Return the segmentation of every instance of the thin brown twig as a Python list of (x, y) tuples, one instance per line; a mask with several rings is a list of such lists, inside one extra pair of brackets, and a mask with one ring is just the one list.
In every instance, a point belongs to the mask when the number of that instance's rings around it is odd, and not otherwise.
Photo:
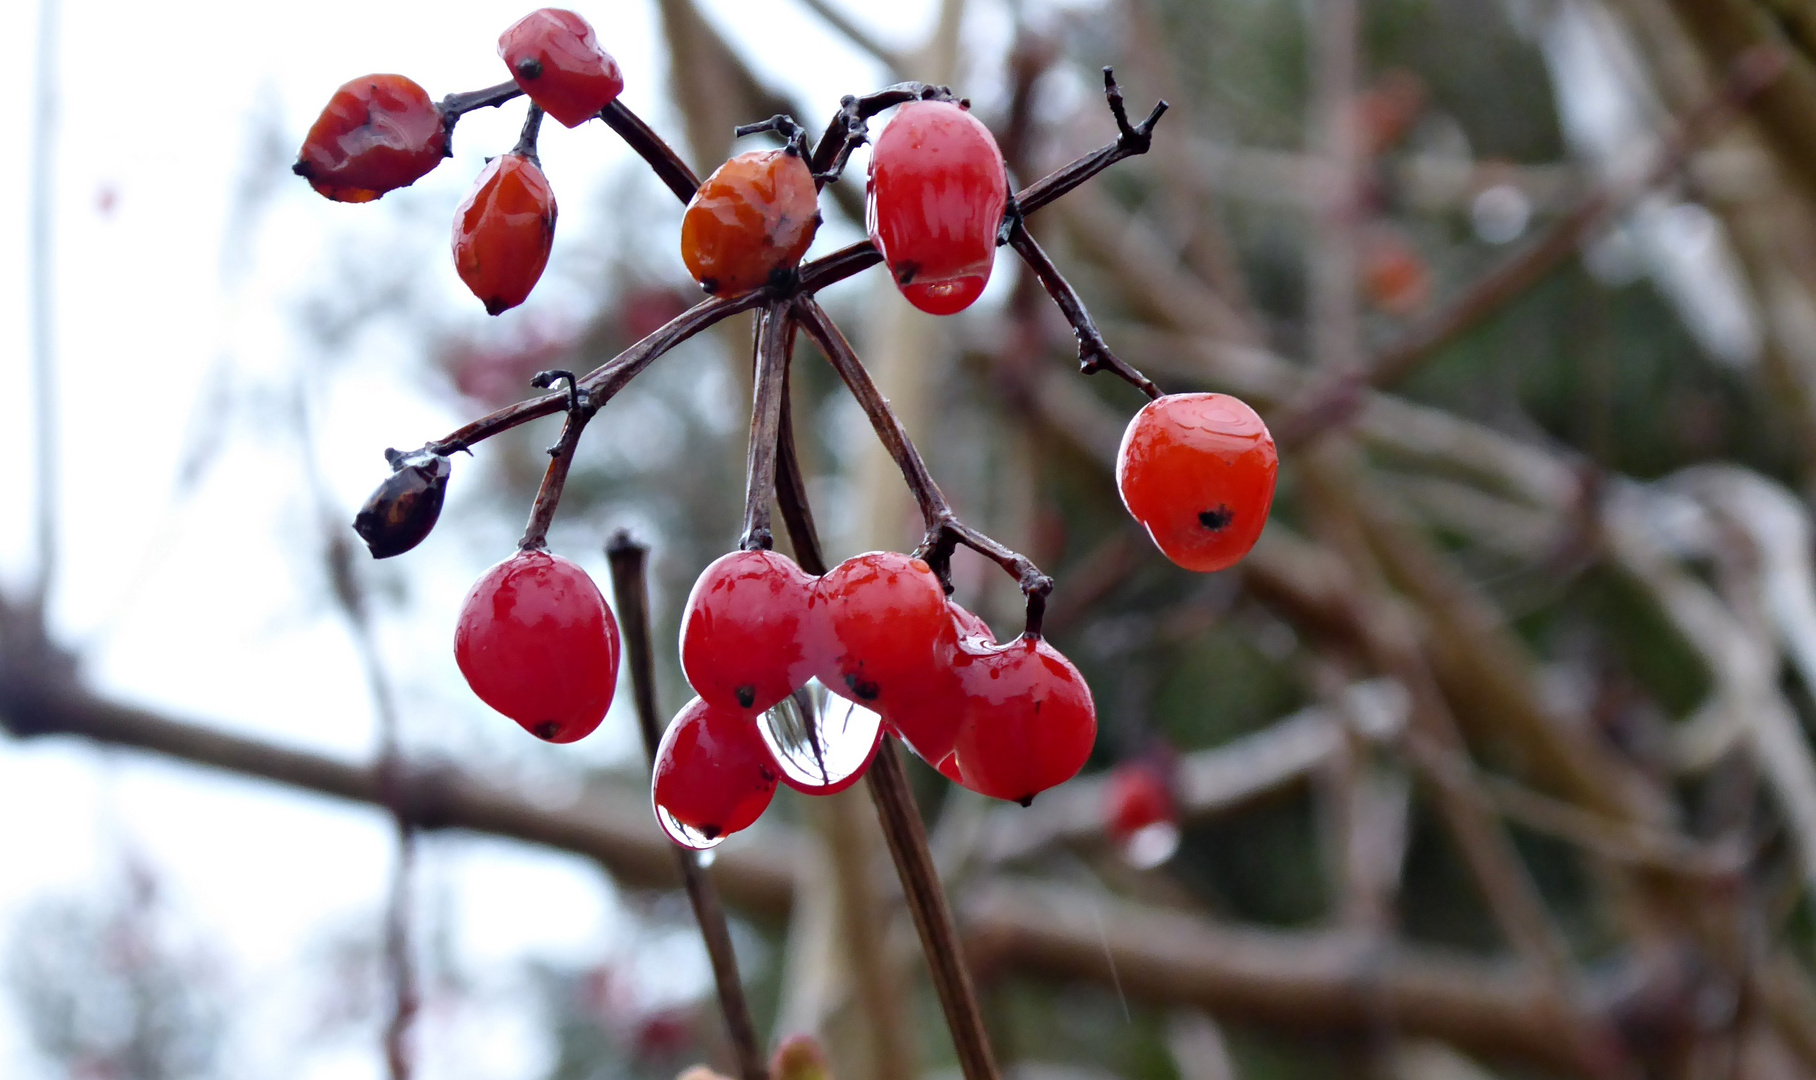
[[(674, 856), (709, 956), (720, 1006), (742, 1080), (767, 1080), (767, 1069), (744, 991), (724, 909), (716, 889), (699, 862), (698, 853), (674, 846)], [(624, 529), (612, 535), (605, 548), (611, 572), (614, 598), (632, 683), (638, 722), (648, 759), (653, 767), (662, 734), (657, 708), (647, 580), (648, 546), (637, 541)]]
[(689, 202), (699, 187), (699, 178), (680, 156), (637, 115), (616, 98), (600, 112), (599, 117), (635, 151), (682, 202)]
[(547, 450), (551, 459), (534, 501), (525, 532), (519, 543), (519, 549), (527, 552), (545, 548), (547, 534), (557, 508), (580, 436), (599, 407), (585, 390), (580, 387), (572, 373), (565, 371), (544, 371), (532, 378), (532, 385), (546, 388), (561, 380), (567, 383), (568, 415), (558, 442)]
[(950, 559), (957, 544), (962, 544), (989, 558), (1017, 580), (1029, 602), (1029, 632), (1039, 633), (1046, 598), (1053, 583), (1032, 561), (959, 520), (933, 479), (917, 449), (844, 336), (816, 301), (802, 296), (793, 302), (797, 320), (825, 355), (869, 419), (881, 443), (896, 462), (921, 511), (927, 534), (916, 553), (927, 560), (950, 590)]
[(1008, 231), (1009, 243), (1034, 273), (1072, 327), (1078, 346), (1079, 370), (1083, 375), (1107, 370), (1128, 382), (1152, 400), (1162, 396), (1161, 391), (1149, 378), (1119, 358), (1111, 351), (1079, 296), (1027, 229), (1021, 215), (1012, 208)]

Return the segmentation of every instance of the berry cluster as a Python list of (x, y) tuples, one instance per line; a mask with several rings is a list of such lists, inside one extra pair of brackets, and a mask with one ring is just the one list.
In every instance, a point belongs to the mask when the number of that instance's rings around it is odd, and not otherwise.
[[(1015, 194), (990, 131), (947, 89), (908, 83), (847, 99), (816, 146), (784, 115), (738, 130), (779, 134), (783, 147), (735, 155), (702, 183), (618, 100), (623, 78), (583, 18), (546, 8), (509, 27), (498, 43), (513, 82), (436, 102), (403, 76), (375, 75), (343, 85), (310, 132), (295, 169), (329, 199), (363, 203), (416, 180), (443, 158), (460, 114), (525, 94), (532, 100), (517, 147), (491, 160), (456, 215), (453, 252), (461, 277), (493, 315), (523, 303), (548, 262), (556, 203), (535, 155), (543, 112), (571, 128), (597, 116), (628, 141), (687, 204), (680, 233), (684, 264), (710, 297), (589, 375), (544, 371), (534, 385), (565, 390), (503, 409), (411, 454), (389, 453), (394, 470), (355, 519), (375, 558), (397, 555), (421, 542), (437, 520), (450, 470), (448, 456), (500, 431), (565, 409), (566, 420), (517, 553), (486, 572), (466, 596), (455, 637), (456, 660), (476, 695), (541, 739), (568, 743), (596, 729), (612, 701), (619, 662), (619, 629), (598, 588), (575, 563), (546, 551), (545, 539), (582, 429), (613, 392), (673, 345), (736, 311), (759, 310), (745, 527), (740, 548), (710, 564), (696, 581), (682, 617), (680, 662), (697, 696), (675, 715), (655, 754), (652, 788), (659, 823), (678, 844), (704, 849), (757, 820), (780, 782), (815, 795), (843, 789), (863, 775), (889, 733), (951, 779), (986, 795), (1022, 803), (1077, 774), (1093, 752), (1097, 716), (1084, 678), (1040, 632), (1050, 580), (1027, 560), (958, 521), (856, 355), (813, 298), (819, 288), (882, 261), (909, 302), (935, 316), (963, 311), (984, 292), (1000, 244), (1020, 254), (1075, 327), (1083, 371), (1111, 370), (1152, 398), (1129, 425), (1117, 461), (1117, 480), (1125, 505), (1169, 558), (1192, 571), (1224, 570), (1252, 548), (1268, 519), (1278, 460), (1265, 425), (1244, 403), (1220, 394), (1165, 395), (1111, 353), (1076, 295), (1026, 229), (1023, 218), (1121, 157), (1144, 152), (1164, 102), (1140, 125), (1129, 124), (1115, 80), (1104, 77), (1119, 140)], [(918, 499), (928, 532), (915, 553), (871, 552), (823, 570), (798, 477), (777, 464), (794, 453), (782, 394), (796, 330), (819, 346), (869, 416)], [(820, 223), (819, 192), (868, 138), (867, 120), (893, 107), (897, 111), (874, 143), (867, 187), (868, 242), (802, 265)], [(951, 599), (950, 558), (958, 544), (977, 549), (1017, 578), (1028, 600), (1026, 630), (1006, 643)], [(1131, 835), (1166, 819), (1149, 786), (1130, 789), (1113, 821)], [(800, 563), (771, 550), (770, 503), (781, 502)]]
[[(665, 820), (709, 841), (750, 823), (733, 812), (748, 807), (756, 792), (771, 793), (778, 779), (809, 794), (829, 794), (856, 782), (887, 730), (954, 781), (990, 796), (1027, 803), (1039, 792), (1069, 779), (1085, 764), (1095, 743), (1096, 719), (1090, 691), (1075, 668), (1034, 630), (1000, 646), (985, 623), (949, 599), (934, 569), (922, 559), (890, 552), (860, 554), (816, 578), (779, 553), (760, 549), (735, 551), (709, 565), (695, 583), (684, 610), (681, 634), (682, 669), (700, 697), (680, 712), (659, 755), (653, 797)], [(734, 729), (743, 731), (736, 776), (693, 751), (702, 735), (676, 733), (694, 727), (730, 744)]]

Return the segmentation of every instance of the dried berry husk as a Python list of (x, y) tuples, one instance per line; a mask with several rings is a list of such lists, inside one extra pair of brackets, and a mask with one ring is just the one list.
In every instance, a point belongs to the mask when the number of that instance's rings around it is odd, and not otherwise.
[(448, 458), (425, 450), (406, 455), (388, 449), (387, 456), (395, 471), (374, 492), (355, 517), (353, 528), (364, 541), (375, 559), (389, 558), (411, 550), (427, 537), (439, 517), (451, 468)]

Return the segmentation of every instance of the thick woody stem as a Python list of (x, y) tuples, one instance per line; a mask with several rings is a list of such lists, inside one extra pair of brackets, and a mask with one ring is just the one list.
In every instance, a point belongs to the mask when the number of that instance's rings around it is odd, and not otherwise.
[[(711, 962), (719, 1002), (742, 1080), (767, 1080), (767, 1071), (744, 992), (723, 906), (715, 887), (700, 864), (697, 853), (675, 847), (675, 857)], [(647, 580), (648, 547), (620, 529), (606, 545), (616, 608), (631, 677), (638, 721), (648, 758), (653, 766), (662, 733), (656, 701)]]
[(964, 951), (927, 842), (924, 827), (892, 737), (886, 736), (868, 771), (866, 778), (919, 935), (965, 1080), (996, 1080), (999, 1074), (978, 1005), (975, 988), (963, 958)]
[[(930, 852), (921, 818), (890, 736), (886, 735), (865, 777), (921, 941), (930, 972), (966, 1080), (997, 1080), (998, 1072), (977, 1004), (975, 988), (964, 964), (962, 944)], [(777, 498), (795, 550), (797, 564), (810, 574), (823, 575), (827, 570), (798, 469), (783, 468), (778, 477)], [(784, 460), (793, 460), (792, 432), (785, 424), (780, 431)], [(811, 336), (810, 313), (796, 308), (796, 314)]]
[(679, 155), (642, 120), (619, 100), (615, 100), (600, 112), (599, 117), (635, 151), (682, 202), (690, 202), (699, 185), (698, 177)]
[(1087, 375), (1102, 370), (1108, 370), (1137, 388), (1152, 399), (1162, 396), (1157, 386), (1142, 373), (1119, 358), (1111, 351), (1079, 296), (1027, 229), (1019, 209), (1012, 206), (1006, 219), (1008, 243), (1022, 257), (1072, 326), (1078, 345), (1080, 372)]
[(767, 549), (773, 547), (770, 508), (775, 497), (780, 420), (788, 367), (786, 303), (776, 303), (765, 307), (758, 320), (754, 338), (755, 364), (753, 399), (747, 460), (747, 483), (744, 531), (739, 543), (742, 550)]
[(532, 386), (548, 387), (559, 381), (566, 381), (568, 415), (558, 442), (547, 450), (551, 458), (532, 508), (532, 512), (519, 546), (524, 552), (545, 548), (547, 534), (558, 505), (580, 436), (599, 406), (577, 382), (573, 374), (566, 371), (544, 371), (532, 378)]

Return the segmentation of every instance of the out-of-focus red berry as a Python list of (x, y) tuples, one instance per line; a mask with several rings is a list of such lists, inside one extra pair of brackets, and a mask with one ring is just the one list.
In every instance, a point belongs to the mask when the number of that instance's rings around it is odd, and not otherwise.
[(1002, 155), (988, 129), (965, 108), (953, 102), (922, 101), (903, 104), (876, 140), (872, 154), (867, 199), (867, 231), (905, 297), (919, 309), (936, 315), (952, 314), (969, 306), (983, 292), (991, 271), (1008, 189)]
[[(891, 702), (883, 717), (888, 729), (931, 765), (945, 772), (952, 755), (966, 706), (965, 692), (954, 666), (959, 649), (980, 649), (996, 644), (990, 628), (977, 616), (948, 599), (947, 606), (948, 621), (935, 643), (935, 662), (924, 677), (909, 684), (907, 691)], [(951, 779), (957, 779), (956, 764), (952, 765)]]
[(792, 149), (747, 152), (729, 159), (703, 182), (687, 206), (682, 223), (681, 252), (688, 271), (708, 294), (737, 295), (768, 284), (776, 273), (794, 268), (811, 244), (820, 221), (817, 189), (807, 163)]
[(1133, 418), (1123, 437), (1117, 460), (1117, 481), (1126, 508), (1144, 526), (1160, 550), (1181, 567), (1202, 572), (1218, 571), (1234, 564), (1252, 548), (1264, 528), (1273, 497), (1278, 461), (1275, 444), (1262, 419), (1241, 400), (1222, 394), (1196, 393), (1165, 396), (1150, 402)]
[(1024, 634), (1004, 645), (963, 647), (955, 656), (954, 667), (965, 696), (965, 713), (956, 744), (957, 763), (964, 785), (986, 795), (1027, 805), (1040, 792), (1071, 779), (1088, 760), (1096, 740), (1096, 718), (1091, 694), (1082, 676), (1068, 660), (1041, 637)]
[(1431, 274), (1424, 260), (1410, 242), (1398, 232), (1390, 229), (1377, 229), (1369, 232), (1363, 243), (1361, 257), (1364, 292), (1373, 305), (1388, 314), (1403, 317), (1414, 314), (1425, 306), (1430, 299), (1432, 290)]
[(487, 571), (466, 595), (457, 623), (454, 650), (459, 667), (476, 696), (538, 737), (554, 743), (572, 742), (594, 731), (610, 706), (617, 680), (619, 640), (617, 624), (595, 583), (578, 565), (560, 556), (539, 550), (521, 551)]
[(1147, 826), (1177, 822), (1177, 813), (1168, 778), (1159, 765), (1152, 761), (1143, 759), (1123, 762), (1112, 769), (1105, 787), (1105, 827), (1111, 838), (1121, 844)]
[(695, 697), (677, 713), (666, 731), (658, 749), (652, 777), (652, 797), (659, 822), (674, 842), (700, 850), (754, 823), (771, 802), (778, 780), (778, 771), (748, 711), (717, 708)]
[(480, 174), (471, 192), (455, 213), (453, 251), (457, 273), (490, 314), (497, 315), (524, 302), (547, 265), (558, 212), (553, 194), (535, 158), (511, 152), (493, 159)]
[(446, 155), (446, 134), (442, 112), (418, 84), (399, 74), (374, 74), (351, 80), (340, 87), (310, 129), (292, 171), (308, 180), (318, 193), (337, 201), (357, 203), (375, 200), (387, 192), (409, 185), (435, 168)]
[(814, 650), (821, 658), (820, 680), (831, 690), (888, 716), (893, 705), (915, 693), (937, 664), (936, 648), (943, 635), (950, 635), (951, 621), (943, 588), (926, 561), (893, 552), (871, 552), (844, 561), (821, 578), (815, 600), (821, 641)]
[(1384, 72), (1374, 84), (1357, 96), (1355, 105), (1359, 131), (1364, 151), (1371, 156), (1381, 154), (1401, 141), (1412, 128), (1425, 108), (1426, 87), (1418, 75), (1404, 68), (1393, 68)]
[(810, 608), (816, 580), (785, 556), (769, 550), (731, 552), (710, 564), (695, 582), (682, 613), (680, 647), (683, 672), (700, 698), (722, 708), (761, 711), (775, 706), (814, 675), (816, 657), (810, 654)]
[(532, 101), (569, 129), (579, 126), (616, 99), (624, 85), (617, 62), (599, 46), (593, 27), (581, 16), (565, 9), (545, 8), (530, 13), (507, 29), (498, 40), (498, 51), (519, 86)]

